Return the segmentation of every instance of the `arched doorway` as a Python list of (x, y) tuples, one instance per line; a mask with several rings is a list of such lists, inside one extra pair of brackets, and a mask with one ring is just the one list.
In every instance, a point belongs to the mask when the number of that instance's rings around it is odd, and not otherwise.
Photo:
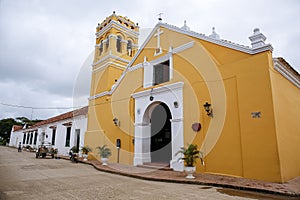
[(172, 143), (171, 122), (172, 116), (170, 111), (167, 105), (163, 103), (158, 103), (160, 104), (156, 105), (152, 112), (150, 117), (151, 129), (151, 141), (150, 146), (151, 158), (151, 162), (160, 163), (165, 163), (169, 164), (172, 159)]
[[(183, 121), (183, 82), (178, 82), (158, 87), (135, 93), (131, 96), (135, 99), (135, 107), (134, 150), (134, 158), (133, 162), (135, 166), (142, 165), (145, 163), (154, 162), (159, 162), (168, 163), (173, 170), (178, 171), (183, 171), (183, 162), (177, 162), (181, 155), (176, 155), (176, 153), (180, 148), (184, 146)], [(163, 127), (157, 134), (151, 133), (151, 128), (153, 129), (158, 123), (156, 119), (165, 122), (157, 126)], [(163, 112), (166, 117), (161, 117)], [(160, 145), (155, 143), (156, 140)], [(150, 99), (151, 95), (154, 99)], [(157, 155), (161, 153), (163, 156)], [(153, 112), (154, 109), (158, 109), (157, 110)]]

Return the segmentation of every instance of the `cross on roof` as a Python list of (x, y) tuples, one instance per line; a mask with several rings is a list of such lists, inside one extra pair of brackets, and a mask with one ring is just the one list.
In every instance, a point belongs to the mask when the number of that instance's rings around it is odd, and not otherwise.
[(160, 35), (164, 32), (159, 29), (161, 28), (158, 28), (157, 31), (157, 33), (153, 36), (157, 37), (157, 47), (156, 51), (160, 53), (161, 52), (160, 41)]

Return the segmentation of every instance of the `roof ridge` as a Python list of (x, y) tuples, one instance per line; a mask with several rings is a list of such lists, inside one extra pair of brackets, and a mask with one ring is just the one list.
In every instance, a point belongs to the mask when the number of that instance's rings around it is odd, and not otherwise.
[(209, 42), (236, 50), (251, 54), (254, 54), (262, 52), (268, 50), (273, 50), (272, 46), (269, 44), (265, 44), (265, 45), (258, 48), (252, 48), (248, 46), (236, 43), (229, 40), (223, 39), (219, 39), (211, 37), (208, 36), (203, 33), (199, 33), (191, 30), (186, 30), (174, 25), (166, 23), (159, 22), (158, 25), (160, 25), (166, 28), (172, 29), (183, 34), (186, 34), (196, 38), (204, 40)]
[(55, 116), (44, 120), (33, 125), (27, 128), (28, 129), (30, 129), (38, 127), (43, 125), (52, 123), (63, 120), (75, 117), (80, 115), (84, 115), (87, 114), (88, 108), (88, 106), (84, 106), (84, 107), (76, 109), (76, 110), (69, 111), (65, 113), (58, 115)]

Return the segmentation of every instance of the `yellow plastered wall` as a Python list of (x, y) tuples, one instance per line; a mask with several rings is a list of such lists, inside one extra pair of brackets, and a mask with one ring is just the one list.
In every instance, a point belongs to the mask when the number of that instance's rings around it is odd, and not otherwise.
[[(138, 56), (133, 65), (142, 63), (146, 55), (148, 62), (166, 54), (170, 46), (177, 47), (193, 40), (196, 42), (193, 47), (177, 54), (173, 55), (174, 67), (173, 79), (166, 84), (179, 81), (184, 82), (184, 144), (194, 143), (206, 150), (204, 142), (210, 125), (214, 120), (218, 120), (222, 104), (218, 105), (212, 104), (215, 116), (211, 118), (206, 115), (203, 105), (206, 101), (215, 102), (211, 94), (218, 84), (222, 83), (225, 93), (225, 118), (223, 127), (217, 141), (212, 150), (208, 152), (205, 158), (206, 165), (202, 167), (198, 161), (197, 168), (198, 172), (223, 174), (276, 182), (281, 182), (288, 179), (298, 173), (294, 163), (299, 161), (292, 161), (291, 157), (285, 154), (291, 151), (288, 146), (295, 148), (300, 137), (292, 135), (290, 140), (283, 139), (292, 134), (284, 132), (284, 124), (288, 120), (279, 113), (286, 113), (283, 108), (285, 98), (272, 102), (288, 84), (284, 81), (277, 81), (277, 74), (270, 76), (270, 62), (271, 52), (264, 52), (259, 54), (251, 55), (187, 36), (162, 28), (161, 43), (164, 53), (159, 56), (154, 56), (156, 45), (156, 38), (152, 38)], [(90, 101), (90, 104), (105, 102), (89, 111), (88, 130), (86, 136), (86, 144), (91, 143), (95, 146), (106, 143), (113, 149), (112, 161), (116, 161), (116, 153), (115, 142), (116, 138), (121, 138), (122, 142), (121, 163), (132, 164), (134, 147), (132, 141), (134, 134), (134, 101), (130, 94), (150, 88), (143, 88), (143, 68), (131, 72), (127, 71), (126, 75), (119, 86), (111, 96), (106, 96)], [(214, 77), (204, 78), (203, 74), (208, 73), (213, 69), (217, 69), (220, 79), (214, 79)], [(191, 125), (196, 122), (201, 123), (202, 128), (198, 133), (192, 130)], [(120, 120), (120, 127), (115, 126), (111, 120), (115, 117)], [(261, 112), (261, 118), (252, 118), (251, 112)], [(110, 75), (102, 74), (95, 82), (107, 79)], [(288, 124), (291, 128), (296, 126), (296, 119), (291, 119)], [(290, 95), (293, 94), (295, 89), (285, 91)], [(271, 79), (278, 84), (272, 87)], [(277, 131), (285, 133), (278, 137)], [(276, 111), (276, 123), (274, 113)], [(96, 93), (103, 90), (98, 89)]]
[[(93, 149), (93, 154), (97, 153), (96, 147), (101, 146), (105, 144), (112, 150), (112, 155), (109, 162), (117, 162), (117, 156), (118, 154), (116, 146), (116, 140), (121, 138), (121, 148), (119, 156), (119, 162), (127, 164), (132, 164), (133, 155), (132, 154), (133, 150), (132, 137), (124, 132), (117, 126), (113, 122), (113, 116), (111, 108), (111, 96), (106, 96), (90, 101), (89, 110), (88, 130), (85, 135), (85, 144), (89, 146)], [(121, 123), (126, 123), (126, 121), (121, 121)]]
[(299, 124), (300, 116), (300, 90), (293, 84), (276, 71), (275, 71), (273, 67), (270, 67), (270, 75), (272, 83), (272, 88), (274, 103), (275, 116), (276, 128), (280, 160), (280, 165), (282, 173), (282, 181), (284, 182), (289, 180), (300, 175), (300, 158), (299, 154), (300, 134), (300, 128)]

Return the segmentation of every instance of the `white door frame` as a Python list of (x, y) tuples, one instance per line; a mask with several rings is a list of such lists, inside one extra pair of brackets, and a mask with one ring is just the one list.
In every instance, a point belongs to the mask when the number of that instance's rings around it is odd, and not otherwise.
[[(173, 170), (178, 171), (183, 171), (183, 163), (178, 161), (179, 155), (175, 156), (176, 152), (182, 147), (184, 146), (183, 127), (183, 82), (178, 82), (147, 90), (133, 94), (132, 97), (135, 98), (135, 130), (134, 135), (135, 139), (134, 154), (134, 166), (141, 165), (146, 162), (151, 162), (150, 142), (151, 144), (151, 130), (150, 117), (153, 110), (155, 106), (161, 102), (167, 105), (169, 107), (172, 117), (171, 122), (172, 156), (172, 160), (170, 160), (170, 166)], [(150, 96), (154, 97), (151, 101)]]

